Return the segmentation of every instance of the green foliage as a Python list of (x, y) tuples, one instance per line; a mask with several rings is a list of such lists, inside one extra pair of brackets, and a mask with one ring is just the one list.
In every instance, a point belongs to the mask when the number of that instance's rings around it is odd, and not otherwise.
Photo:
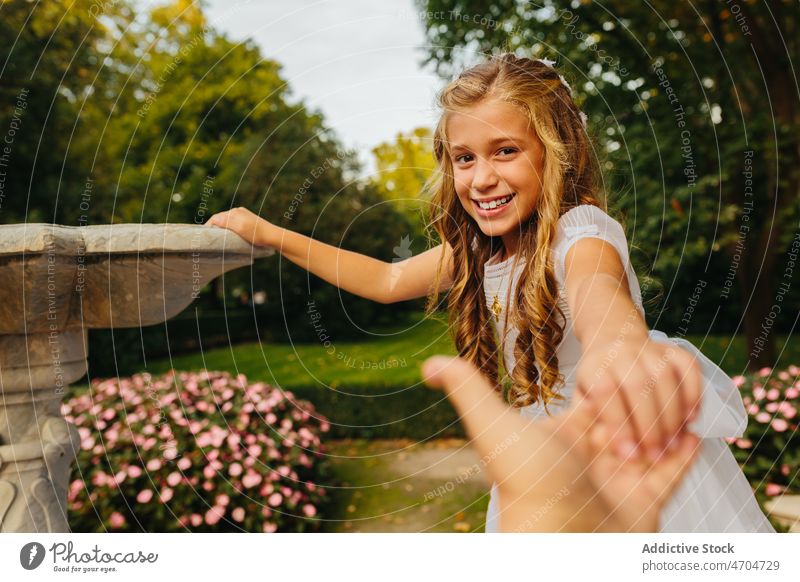
[(426, 198), (424, 188), (426, 184), (434, 174), (436, 166), (432, 148), (432, 132), (429, 128), (421, 127), (404, 134), (398, 132), (395, 141), (380, 144), (372, 150), (376, 164), (376, 173), (371, 181), (384, 198), (391, 201), (414, 223), (414, 232), (421, 242), (424, 232), (424, 206)]

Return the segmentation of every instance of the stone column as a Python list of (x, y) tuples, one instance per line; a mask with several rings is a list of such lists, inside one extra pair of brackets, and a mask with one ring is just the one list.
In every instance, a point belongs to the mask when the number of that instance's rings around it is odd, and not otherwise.
[(80, 446), (76, 429), (61, 417), (60, 407), (66, 388), (87, 373), (87, 330), (91, 328), (139, 327), (163, 322), (182, 311), (208, 282), (230, 270), (251, 264), (254, 259), (274, 254), (274, 250), (252, 246), (230, 231), (198, 225), (164, 224), (129, 224), (74, 227), (42, 224), (0, 225), (0, 463), (0, 532), (69, 532), (66, 514), (66, 493), (72, 463)]

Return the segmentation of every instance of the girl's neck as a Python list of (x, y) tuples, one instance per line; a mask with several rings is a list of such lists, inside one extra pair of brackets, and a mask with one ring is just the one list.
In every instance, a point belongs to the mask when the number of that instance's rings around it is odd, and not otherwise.
[(518, 244), (518, 240), (516, 237), (512, 238), (509, 236), (503, 236), (503, 247), (502, 260), (504, 261), (510, 258), (516, 253)]

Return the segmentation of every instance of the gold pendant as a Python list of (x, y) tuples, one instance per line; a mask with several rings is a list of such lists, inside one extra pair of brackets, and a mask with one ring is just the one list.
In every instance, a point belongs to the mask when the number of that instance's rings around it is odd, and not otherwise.
[(496, 322), (499, 322), (499, 317), (502, 311), (502, 307), (498, 299), (498, 296), (495, 294), (493, 302), (490, 309), (494, 313)]

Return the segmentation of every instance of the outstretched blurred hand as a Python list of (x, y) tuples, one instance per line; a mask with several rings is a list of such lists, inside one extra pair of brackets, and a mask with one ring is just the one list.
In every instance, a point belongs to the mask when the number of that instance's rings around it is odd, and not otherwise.
[(673, 446), (654, 461), (639, 458), (622, 461), (609, 445), (607, 430), (593, 421), (588, 404), (574, 404), (561, 415), (532, 423), (504, 403), (488, 381), (472, 363), (457, 357), (435, 356), (423, 362), (422, 377), (430, 387), (443, 388), (462, 418), (474, 446), (487, 464), (487, 470), (499, 489), (500, 527), (501, 531), (658, 531), (659, 513), (692, 462), (700, 440), (685, 429), (676, 435)]

